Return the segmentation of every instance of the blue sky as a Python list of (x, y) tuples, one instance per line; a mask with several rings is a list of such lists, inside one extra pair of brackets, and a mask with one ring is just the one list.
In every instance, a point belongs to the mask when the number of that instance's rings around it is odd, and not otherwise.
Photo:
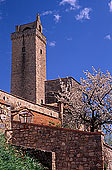
[(38, 12), (40, 13), (41, 19), (42, 24), (44, 29), (44, 34), (47, 38), (47, 79), (54, 79), (59, 77), (57, 76), (64, 77), (71, 76), (80, 82), (80, 77), (83, 77), (83, 70), (91, 70), (91, 66), (94, 66), (96, 69), (101, 68), (101, 70), (105, 72), (107, 69), (112, 74), (112, 0), (0, 0), (0, 89), (10, 92), (11, 68), (11, 46), (10, 33), (15, 32), (15, 25), (23, 24), (34, 21)]

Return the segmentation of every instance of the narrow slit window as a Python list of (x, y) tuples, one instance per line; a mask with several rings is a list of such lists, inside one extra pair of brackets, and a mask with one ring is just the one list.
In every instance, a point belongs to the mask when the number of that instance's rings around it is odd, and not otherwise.
[(39, 32), (41, 32), (41, 26), (39, 24)]
[(40, 54), (42, 54), (42, 49), (40, 49)]
[(41, 98), (41, 104), (43, 104), (43, 100)]
[(25, 47), (22, 47), (22, 52), (25, 52)]

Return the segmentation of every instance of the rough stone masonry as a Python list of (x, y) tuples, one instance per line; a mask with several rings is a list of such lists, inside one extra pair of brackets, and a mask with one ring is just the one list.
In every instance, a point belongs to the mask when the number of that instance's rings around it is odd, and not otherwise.
[(11, 34), (12, 46), (12, 64), (11, 69), (12, 67), (11, 74), (11, 93), (18, 96), (22, 97), (37, 104), (44, 103), (45, 103), (45, 92), (44, 83), (46, 79), (46, 39), (44, 35), (42, 33), (42, 27), (39, 15), (38, 13), (37, 16), (36, 20), (32, 23), (21, 25), (16, 26), (16, 30), (15, 32)]
[(18, 122), (13, 122), (12, 125), (13, 132), (12, 143), (17, 146), (21, 146), (25, 148), (29, 148), (46, 151), (48, 152), (52, 152), (52, 170), (103, 170), (103, 152), (102, 148), (103, 144), (103, 136), (99, 133), (93, 133), (76, 130), (65, 129), (61, 128), (45, 126), (41, 125), (29, 124), (21, 124)]

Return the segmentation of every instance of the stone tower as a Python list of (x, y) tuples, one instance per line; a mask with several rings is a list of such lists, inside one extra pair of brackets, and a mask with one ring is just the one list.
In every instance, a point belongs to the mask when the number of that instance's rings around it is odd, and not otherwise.
[(44, 83), (46, 79), (46, 39), (42, 32), (42, 27), (40, 19), (39, 14), (37, 14), (37, 17), (35, 22), (22, 25), (17, 25), (16, 28), (15, 32), (11, 34), (12, 46), (12, 57), (11, 84), (11, 93), (15, 95), (19, 96), (33, 102), (37, 104), (44, 103), (45, 103), (45, 87)]

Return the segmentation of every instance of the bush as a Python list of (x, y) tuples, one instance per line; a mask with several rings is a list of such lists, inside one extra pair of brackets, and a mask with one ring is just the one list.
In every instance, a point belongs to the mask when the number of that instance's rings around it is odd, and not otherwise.
[(22, 150), (17, 150), (17, 148), (6, 143), (5, 136), (1, 134), (0, 135), (0, 170), (43, 170), (43, 169), (36, 160), (33, 159), (27, 155), (22, 152)]

